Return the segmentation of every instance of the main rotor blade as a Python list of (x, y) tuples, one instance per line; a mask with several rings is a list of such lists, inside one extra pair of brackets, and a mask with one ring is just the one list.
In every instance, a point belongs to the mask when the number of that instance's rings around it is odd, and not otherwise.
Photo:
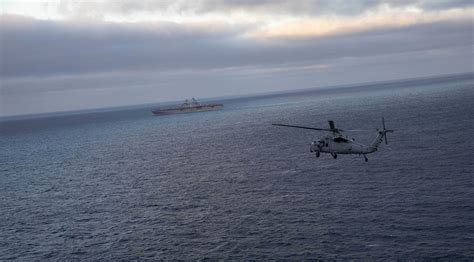
[[(344, 132), (368, 132), (373, 130), (363, 129), (350, 129), (348, 130), (344, 129)], [(341, 129), (340, 131), (342, 131)]]
[(305, 129), (321, 131), (334, 131), (330, 129), (317, 128), (301, 126), (292, 125), (278, 124), (273, 124), (271, 125), (278, 126), (289, 127)]

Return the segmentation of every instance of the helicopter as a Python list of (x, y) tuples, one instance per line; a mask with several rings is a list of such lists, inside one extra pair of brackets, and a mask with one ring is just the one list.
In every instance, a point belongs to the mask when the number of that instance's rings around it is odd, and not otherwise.
[[(317, 141), (312, 141), (310, 148), (310, 152), (314, 152), (317, 158), (322, 153), (328, 153), (335, 159), (337, 159), (338, 154), (353, 154), (362, 155), (367, 163), (368, 159), (366, 155), (368, 154), (376, 152), (383, 139), (385, 139), (385, 143), (388, 144), (387, 137), (387, 133), (391, 133), (395, 130), (386, 129), (384, 117), (382, 120), (382, 128), (377, 130), (377, 135), (373, 142), (369, 145), (357, 144), (354, 139), (347, 136), (342, 133), (344, 130), (335, 127), (334, 121), (328, 120), (329, 128), (319, 128), (281, 124), (271, 124), (277, 126), (305, 129), (330, 132), (331, 133)], [(348, 131), (362, 131), (360, 130), (345, 130)]]

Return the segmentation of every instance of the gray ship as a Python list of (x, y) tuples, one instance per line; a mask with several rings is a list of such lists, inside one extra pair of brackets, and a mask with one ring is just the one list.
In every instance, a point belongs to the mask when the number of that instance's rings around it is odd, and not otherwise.
[(157, 108), (152, 110), (153, 115), (161, 115), (176, 114), (187, 113), (202, 112), (218, 110), (222, 108), (224, 104), (201, 104), (198, 102), (193, 98), (190, 100), (186, 99), (184, 103), (181, 106), (172, 108)]

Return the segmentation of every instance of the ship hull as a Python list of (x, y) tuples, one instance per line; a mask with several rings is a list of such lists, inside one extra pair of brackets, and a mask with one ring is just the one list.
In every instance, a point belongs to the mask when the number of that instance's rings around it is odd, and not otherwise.
[(158, 109), (152, 110), (153, 114), (158, 116), (162, 115), (181, 114), (191, 113), (204, 112), (213, 111), (221, 109), (224, 106), (221, 104), (211, 104), (207, 105), (202, 105), (193, 107), (185, 108), (178, 108), (162, 109)]

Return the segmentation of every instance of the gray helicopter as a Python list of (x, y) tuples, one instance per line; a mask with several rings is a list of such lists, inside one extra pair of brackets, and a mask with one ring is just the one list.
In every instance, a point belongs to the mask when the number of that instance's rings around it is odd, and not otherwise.
[[(317, 141), (312, 141), (310, 148), (310, 152), (315, 152), (317, 158), (322, 153), (329, 153), (335, 159), (337, 159), (338, 154), (353, 154), (362, 155), (367, 163), (368, 159), (365, 154), (375, 153), (384, 138), (387, 145), (387, 133), (391, 133), (395, 131), (387, 129), (386, 130), (384, 118), (382, 118), (382, 128), (377, 130), (377, 135), (373, 142), (369, 145), (357, 144), (354, 139), (342, 134), (343, 130), (335, 127), (334, 121), (329, 120), (329, 128), (318, 128), (302, 126), (279, 124), (271, 124), (276, 126), (289, 127), (330, 132), (330, 134)], [(359, 130), (346, 130), (349, 131), (361, 131)]]

